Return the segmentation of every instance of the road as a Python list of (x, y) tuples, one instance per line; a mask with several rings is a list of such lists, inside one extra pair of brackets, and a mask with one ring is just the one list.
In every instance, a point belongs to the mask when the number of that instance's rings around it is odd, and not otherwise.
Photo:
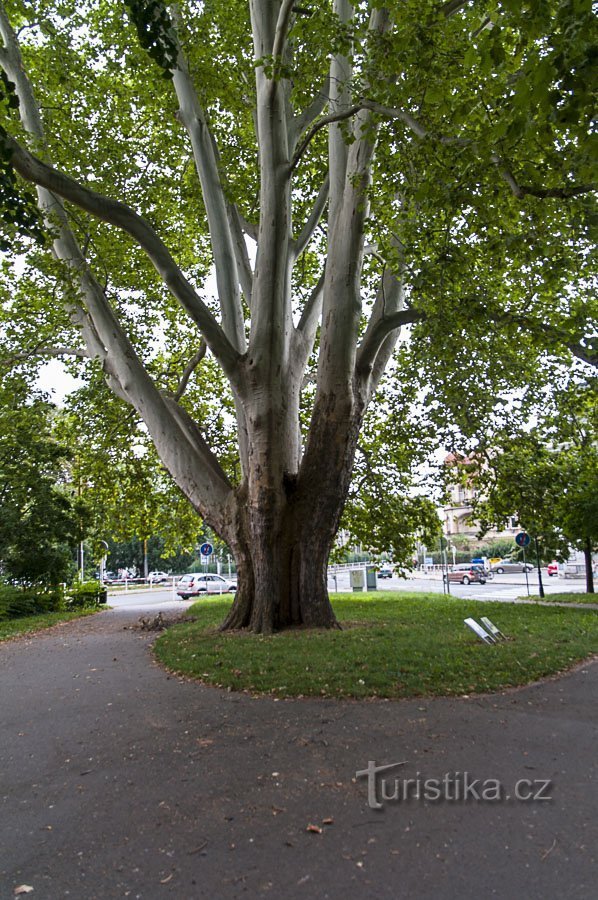
[[(589, 662), (568, 675), (520, 690), (487, 696), (383, 702), (332, 701), (313, 698), (286, 700), (229, 693), (171, 676), (151, 660), (152, 635), (135, 629), (140, 614), (172, 610), (172, 599), (160, 600), (156, 594), (113, 598), (114, 609), (0, 645), (0, 697), (2, 713), (0, 785), (0, 897), (8, 900), (27, 885), (34, 900), (112, 900), (284, 898), (333, 900), (526, 898), (530, 900), (588, 899), (595, 896), (597, 772), (596, 752), (598, 665)], [(398, 777), (448, 785), (441, 797), (395, 796)], [(516, 788), (522, 782), (548, 782), (549, 800), (522, 800)], [(368, 796), (368, 763), (394, 766)], [(499, 799), (483, 798), (479, 789), (493, 781), (505, 788)], [(456, 784), (477, 783), (473, 792), (457, 795)]]
[[(524, 574), (504, 574), (495, 576), (484, 585), (476, 584), (464, 585), (450, 583), (450, 594), (461, 599), (475, 599), (491, 601), (510, 601), (527, 596), (527, 586)], [(151, 591), (137, 589), (127, 592), (109, 593), (109, 604), (116, 608), (125, 607), (133, 609), (161, 608), (169, 610), (186, 608), (191, 602), (181, 601), (173, 592), (172, 587), (164, 588), (155, 585)], [(429, 574), (418, 572), (406, 579), (394, 577), (390, 579), (377, 579), (377, 589), (381, 591), (390, 590), (398, 590), (439, 593), (444, 593), (442, 579), (440, 573)], [(564, 579), (555, 577), (549, 578), (544, 571), (543, 582), (546, 595), (564, 592), (573, 592), (584, 593), (586, 582), (582, 579)], [(351, 592), (349, 572), (342, 572), (337, 575), (336, 581), (330, 576), (328, 583), (329, 591)], [(535, 597), (538, 593), (537, 572), (532, 572), (528, 577), (530, 594)]]
[[(450, 583), (450, 595), (464, 599), (476, 599), (492, 601), (511, 600), (527, 596), (527, 588), (525, 574), (497, 574), (483, 585), (477, 584), (465, 585)], [(427, 573), (418, 572), (406, 579), (394, 577), (390, 579), (377, 579), (377, 590), (402, 590), (444, 593), (441, 573)], [(586, 583), (581, 579), (564, 579), (556, 577), (549, 578), (543, 571), (542, 578), (546, 595), (564, 592), (584, 592)], [(337, 575), (338, 591), (351, 591), (348, 571)], [(539, 594), (537, 572), (532, 572), (528, 576), (530, 595)], [(330, 578), (328, 584), (329, 590), (335, 590), (335, 580)]]

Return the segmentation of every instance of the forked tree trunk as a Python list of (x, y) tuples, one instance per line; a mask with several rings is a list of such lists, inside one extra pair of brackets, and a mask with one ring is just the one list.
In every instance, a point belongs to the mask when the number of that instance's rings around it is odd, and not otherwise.
[(320, 418), (321, 427), (314, 429), (318, 437), (311, 445), (298, 476), (284, 476), (278, 490), (272, 489), (268, 497), (264, 491), (253, 496), (246, 486), (237, 492), (237, 509), (234, 538), (228, 541), (238, 567), (238, 589), (230, 612), (222, 625), (223, 630), (244, 628), (257, 633), (267, 633), (295, 626), (332, 628), (339, 627), (328, 596), (327, 581), (328, 557), (335, 538), (349, 486), (360, 417), (354, 413), (342, 422)]
[(302, 540), (302, 534), (306, 529), (296, 522), (291, 504), (276, 528), (251, 526), (243, 537), (244, 551), (239, 555), (237, 545), (234, 551), (238, 569), (238, 589), (229, 615), (221, 626), (223, 630), (244, 628), (257, 633), (269, 633), (293, 626), (334, 627), (337, 623), (328, 597), (327, 586), (327, 563), (330, 545), (315, 539)]

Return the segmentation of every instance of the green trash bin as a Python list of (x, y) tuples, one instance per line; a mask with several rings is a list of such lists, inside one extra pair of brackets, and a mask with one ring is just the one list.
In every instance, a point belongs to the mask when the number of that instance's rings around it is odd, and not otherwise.
[(377, 582), (376, 567), (371, 565), (366, 567), (366, 586), (368, 591), (377, 590)]

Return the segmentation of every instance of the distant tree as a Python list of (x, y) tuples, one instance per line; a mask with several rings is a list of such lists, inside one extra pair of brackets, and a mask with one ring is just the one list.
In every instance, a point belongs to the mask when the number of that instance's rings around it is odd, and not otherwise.
[(74, 570), (74, 549), (80, 537), (81, 515), (66, 483), (69, 451), (55, 439), (53, 424), (53, 407), (38, 393), (30, 392), (24, 379), (14, 376), (0, 382), (0, 565), (4, 576), (26, 585), (41, 584), (56, 584), (70, 579)]
[[(111, 394), (102, 379), (92, 377), (89, 384), (71, 394), (57, 417), (57, 428), (62, 440), (73, 449), (70, 465), (70, 478), (79, 488), (88, 513), (87, 536), (93, 548), (100, 541), (107, 541), (111, 548), (108, 566), (120, 568), (134, 566), (142, 573), (144, 569), (144, 545), (147, 541), (149, 570), (163, 568), (165, 558), (175, 558), (193, 549), (204, 526), (199, 515), (188, 503), (161, 463), (146, 430), (133, 410)], [(98, 544), (96, 556), (103, 555)], [(184, 568), (188, 559), (179, 561)]]
[(475, 513), (482, 523), (482, 528), (502, 523), (515, 514), (522, 527), (539, 540), (543, 556), (566, 558), (572, 546), (584, 552), (587, 592), (594, 592), (592, 553), (598, 549), (598, 446), (596, 439), (598, 420), (598, 407), (595, 381), (580, 384), (574, 381), (555, 394), (551, 407), (535, 427), (528, 431), (508, 434), (495, 434), (484, 464), (476, 471), (481, 500), (475, 505)]

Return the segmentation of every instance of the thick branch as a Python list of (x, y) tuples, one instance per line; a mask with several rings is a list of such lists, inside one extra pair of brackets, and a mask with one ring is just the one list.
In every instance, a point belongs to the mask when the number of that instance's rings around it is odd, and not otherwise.
[(356, 369), (359, 376), (367, 376), (374, 365), (378, 353), (386, 338), (394, 331), (402, 326), (422, 320), (425, 316), (421, 313), (413, 309), (397, 310), (397, 311), (382, 317), (368, 330), (358, 350)]
[(282, 0), (275, 31), (272, 53), (275, 62), (280, 61), (283, 56), (295, 0)]
[(32, 359), (37, 356), (56, 358), (64, 356), (69, 356), (82, 359), (89, 359), (93, 358), (91, 352), (85, 348), (74, 348), (63, 346), (57, 346), (53, 347), (42, 345), (38, 346), (13, 353), (11, 355), (0, 360), (1, 365), (9, 366), (16, 362)]
[(12, 152), (12, 163), (16, 171), (28, 181), (41, 186), (65, 199), (99, 219), (115, 226), (129, 234), (145, 251), (171, 292), (200, 328), (210, 348), (229, 376), (234, 376), (239, 356), (209, 310), (183, 275), (163, 243), (148, 223), (140, 216), (123, 203), (105, 197), (79, 184), (68, 176), (47, 165), (20, 146), (14, 138), (8, 137), (7, 142)]
[[(346, 136), (338, 126), (333, 124), (328, 133), (330, 185), (330, 198), (328, 220), (332, 224), (336, 218), (342, 200), (348, 163), (348, 150)], [(343, 115), (352, 105), (351, 83), (353, 72), (351, 58), (338, 54), (332, 58), (330, 68), (330, 98), (329, 107), (330, 115), (348, 119), (349, 115)], [(350, 0), (333, 0), (333, 11), (343, 25), (349, 26), (354, 16), (354, 8)], [(309, 143), (310, 137), (295, 154), (290, 169), (295, 167)], [(309, 133), (316, 134), (312, 127)]]
[[(185, 57), (180, 46), (177, 67), (173, 73), (173, 84), (180, 107), (178, 117), (183, 124), (190, 138), (196, 168), (200, 181), (208, 222), (224, 331), (232, 345), (242, 354), (245, 349), (245, 331), (239, 289), (240, 275), (236, 268), (240, 262), (246, 290), (247, 282), (244, 257), (239, 252), (241, 245), (233, 236), (231, 225), (235, 218), (230, 216), (220, 177), (218, 150), (189, 72)], [(175, 13), (174, 22), (178, 18)]]

